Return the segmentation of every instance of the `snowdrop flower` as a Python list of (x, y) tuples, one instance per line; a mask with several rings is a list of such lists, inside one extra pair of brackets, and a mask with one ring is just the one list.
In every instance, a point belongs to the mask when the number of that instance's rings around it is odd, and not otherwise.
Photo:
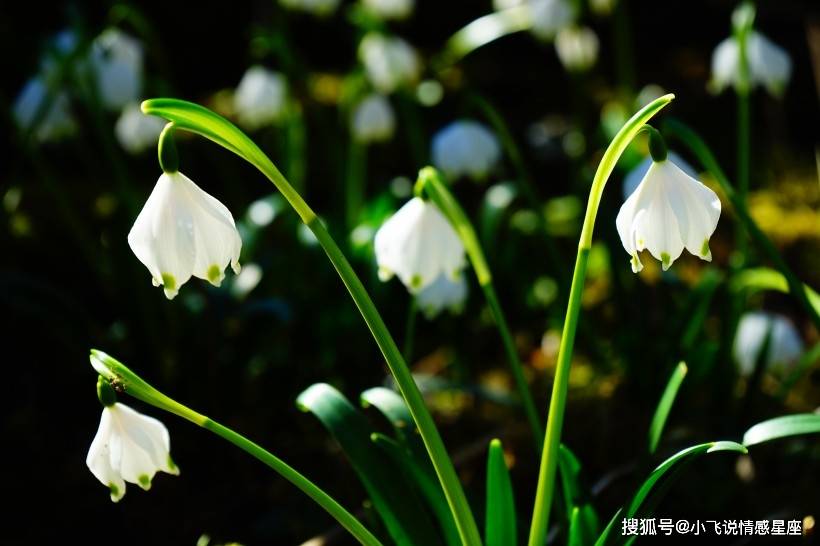
[(616, 219), (616, 225), (623, 246), (631, 257), (632, 271), (638, 273), (643, 267), (638, 255), (641, 250), (648, 249), (653, 257), (661, 261), (664, 272), (677, 259), (685, 248), (691, 253), (711, 262), (709, 240), (717, 225), (721, 210), (721, 205), (716, 193), (683, 171), (668, 157), (662, 142), (659, 148), (650, 141), (653, 162), (637, 188), (623, 204)]
[(115, 502), (119, 501), (125, 493), (125, 482), (136, 484), (146, 490), (150, 489), (152, 479), (158, 470), (175, 475), (180, 473), (170, 456), (170, 440), (168, 430), (159, 420), (143, 415), (126, 405), (118, 402), (114, 402), (104, 407), (100, 424), (87, 456), (86, 464), (96, 478), (109, 488), (111, 500)]
[(234, 95), (234, 107), (240, 124), (251, 131), (276, 122), (281, 119), (285, 111), (287, 90), (287, 81), (283, 75), (260, 66), (253, 66), (246, 71), (241, 80)]
[(415, 295), (417, 304), (428, 320), (432, 320), (445, 308), (456, 314), (460, 313), (463, 309), (468, 290), (466, 282), (462, 275), (458, 275), (454, 280), (447, 275), (440, 275), (436, 280)]
[(483, 180), (500, 160), (501, 150), (498, 140), (492, 131), (482, 124), (471, 120), (459, 120), (452, 123), (441, 130), (433, 137), (431, 154), (433, 164), (447, 176), (451, 181), (463, 176), (467, 176), (477, 181)]
[[(763, 85), (773, 96), (781, 96), (790, 78), (792, 70), (792, 62), (787, 52), (756, 31), (752, 30), (747, 34), (746, 52), (749, 76), (749, 84), (753, 87), (757, 85)], [(729, 86), (738, 87), (740, 75), (739, 66), (739, 45), (736, 36), (731, 36), (720, 43), (714, 51), (712, 58), (712, 80), (710, 84), (713, 91), (720, 92)]]
[(533, 22), (532, 31), (535, 36), (545, 40), (552, 40), (561, 29), (571, 24), (575, 18), (575, 13), (572, 4), (567, 0), (530, 0), (529, 3)]
[(179, 288), (193, 276), (207, 280), (215, 286), (219, 286), (224, 278), (224, 269), (229, 263), (236, 274), (240, 272), (239, 259), (242, 242), (230, 211), (219, 201), (199, 188), (193, 181), (178, 171), (162, 174), (128, 235), (128, 242), (135, 255), (150, 271), (154, 285), (163, 286), (166, 297), (173, 300)]
[(414, 8), (415, 0), (362, 0), (366, 8), (380, 18), (387, 20), (398, 20), (405, 19), (410, 16)]
[(356, 105), (353, 113), (351, 127), (354, 137), (364, 143), (389, 140), (392, 136), (395, 128), (395, 116), (389, 101), (385, 96), (378, 94), (371, 94)]
[(115, 134), (121, 146), (131, 154), (137, 154), (157, 144), (158, 138), (164, 127), (166, 122), (160, 118), (144, 114), (141, 110), (139, 103), (134, 102), (124, 108), (115, 125)]
[(746, 377), (753, 373), (766, 339), (769, 335), (769, 344), (763, 363), (764, 369), (779, 365), (793, 364), (803, 352), (804, 345), (795, 327), (789, 320), (782, 316), (770, 313), (760, 312), (751, 312), (743, 315), (739, 322), (734, 343), (734, 355), (741, 373)]
[[(628, 173), (625, 177), (623, 183), (623, 199), (626, 200), (633, 194), (647, 173), (653, 162), (652, 156), (648, 156)], [(669, 151), (668, 156), (669, 160), (679, 167), (688, 175), (694, 178), (698, 176), (697, 170), (674, 151)]]
[(42, 77), (35, 77), (28, 81), (21, 91), (14, 103), (12, 110), (12, 114), (15, 121), (20, 128), (27, 131), (34, 130), (35, 138), (41, 142), (55, 140), (73, 133), (77, 127), (76, 123), (70, 111), (68, 94), (64, 91), (52, 91), (51, 101), (36, 127), (34, 126), (41, 108), (49, 98), (49, 89)]
[(558, 57), (563, 66), (570, 72), (584, 72), (593, 66), (597, 60), (599, 48), (599, 41), (596, 34), (588, 27), (569, 27), (560, 29), (555, 39), (555, 46)]
[(286, 8), (298, 11), (302, 11), (308, 13), (321, 17), (327, 16), (333, 14), (340, 4), (340, 0), (279, 0), (279, 4)]
[(401, 38), (388, 36), (376, 33), (369, 33), (361, 41), (358, 52), (369, 80), (377, 90), (383, 93), (391, 93), (401, 86), (414, 82), (419, 77), (420, 69), (419, 57), (413, 47)]
[(99, 35), (92, 44), (89, 54), (89, 64), (93, 72), (101, 101), (104, 107), (111, 110), (120, 110), (128, 104), (137, 101), (141, 98), (143, 82), (143, 49), (140, 41), (117, 29), (111, 28)]
[(380, 279), (387, 281), (396, 274), (410, 292), (416, 294), (430, 285), (442, 274), (455, 279), (465, 265), (465, 251), (459, 236), (449, 222), (434, 204), (419, 197), (414, 197), (380, 227), (375, 236), (374, 244)]

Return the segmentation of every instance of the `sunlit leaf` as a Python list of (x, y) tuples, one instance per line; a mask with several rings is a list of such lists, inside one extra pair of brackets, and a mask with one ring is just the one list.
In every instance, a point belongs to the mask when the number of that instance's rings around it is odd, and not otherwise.
[(820, 414), (798, 414), (774, 418), (757, 424), (748, 429), (744, 435), (742, 443), (746, 446), (751, 446), (778, 439), (800, 435), (820, 433)]

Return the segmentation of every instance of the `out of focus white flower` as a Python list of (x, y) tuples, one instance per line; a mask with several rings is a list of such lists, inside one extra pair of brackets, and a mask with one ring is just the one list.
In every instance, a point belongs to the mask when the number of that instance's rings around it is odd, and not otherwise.
[(362, 39), (358, 51), (359, 57), (364, 66), (368, 79), (376, 89), (383, 93), (391, 93), (400, 87), (414, 82), (418, 79), (420, 71), (420, 64), (418, 56), (413, 47), (401, 38), (371, 32)]
[[(623, 183), (623, 196), (624, 200), (628, 199), (635, 191), (647, 173), (653, 162), (652, 156), (648, 156), (629, 172), (625, 177)], [(675, 152), (669, 150), (668, 158), (684, 172), (692, 178), (696, 178), (698, 174), (697, 170), (693, 167)]]
[(231, 291), (235, 297), (240, 299), (245, 297), (258, 285), (262, 278), (263, 274), (262, 268), (257, 263), (250, 263), (243, 266), (240, 272), (235, 278), (231, 286)]
[(239, 123), (250, 130), (254, 130), (279, 121), (282, 117), (286, 108), (287, 86), (286, 78), (279, 73), (260, 66), (253, 66), (245, 72), (234, 94), (234, 106)]
[(124, 108), (115, 126), (115, 134), (121, 146), (131, 154), (137, 154), (156, 145), (160, 134), (165, 126), (165, 120), (157, 117), (144, 114), (141, 109), (139, 103), (131, 103)]
[(141, 98), (143, 83), (143, 49), (141, 44), (138, 40), (115, 28), (110, 28), (102, 33), (93, 41), (89, 54), (89, 65), (92, 70), (101, 103), (106, 108), (112, 110), (120, 110), (128, 104), (137, 101)]
[(643, 267), (638, 253), (647, 248), (652, 256), (661, 261), (663, 270), (667, 270), (686, 248), (690, 253), (711, 262), (709, 240), (717, 225), (721, 210), (719, 198), (713, 191), (684, 172), (669, 159), (652, 163), (638, 187), (623, 204), (616, 219), (616, 225), (623, 246), (631, 257), (632, 270), (637, 273)]
[(280, 5), (289, 9), (297, 11), (301, 11), (322, 17), (333, 14), (337, 9), (341, 0), (279, 0)]
[[(12, 113), (15, 121), (20, 128), (27, 131), (34, 130), (34, 137), (41, 142), (55, 140), (76, 132), (77, 125), (70, 111), (68, 94), (64, 91), (56, 90), (50, 92), (42, 77), (35, 77), (27, 82), (14, 102)], [(43, 108), (42, 117), (38, 116)]]
[(363, 0), (364, 5), (373, 13), (380, 18), (387, 20), (398, 20), (405, 19), (412, 14), (416, 0)]
[(207, 280), (215, 286), (219, 286), (224, 278), (224, 269), (230, 264), (236, 274), (240, 273), (239, 258), (242, 242), (230, 211), (219, 201), (199, 188), (194, 182), (180, 172), (165, 172), (161, 176), (128, 235), (128, 243), (139, 260), (148, 268), (155, 286), (163, 286), (166, 297), (173, 300), (181, 286), (193, 276)]
[[(774, 96), (781, 96), (791, 76), (792, 64), (789, 54), (757, 31), (750, 30), (747, 37), (746, 52), (750, 86), (762, 85)], [(739, 42), (735, 36), (731, 36), (720, 43), (714, 51), (712, 58), (712, 78), (710, 85), (714, 92), (720, 92), (729, 86), (738, 87), (740, 78)]]
[(385, 96), (373, 93), (365, 98), (355, 106), (351, 123), (352, 134), (358, 140), (364, 143), (389, 140), (392, 136), (395, 128), (395, 116), (389, 101)]
[(533, 20), (532, 32), (539, 38), (547, 40), (553, 39), (560, 30), (572, 24), (576, 15), (572, 5), (568, 0), (530, 0), (529, 3), (531, 11), (531, 16)]
[(494, 133), (484, 125), (472, 120), (457, 120), (440, 130), (432, 139), (432, 163), (452, 181), (462, 176), (467, 176), (477, 181), (483, 180), (498, 163), (501, 156), (501, 147)]
[(741, 374), (747, 376), (752, 374), (758, 361), (766, 339), (769, 335), (769, 345), (763, 362), (764, 370), (784, 366), (793, 365), (803, 352), (804, 348), (803, 342), (793, 324), (786, 318), (780, 315), (763, 312), (750, 312), (743, 315), (739, 322), (734, 342), (733, 352)]
[(428, 320), (435, 318), (442, 310), (449, 309), (452, 313), (459, 314), (463, 309), (468, 292), (467, 283), (461, 274), (454, 279), (443, 273), (435, 281), (416, 294), (416, 303)]
[(555, 46), (558, 57), (564, 67), (571, 72), (583, 72), (589, 70), (597, 60), (599, 48), (599, 41), (596, 34), (588, 27), (580, 27), (568, 26), (559, 30), (555, 38)]
[(143, 415), (124, 404), (116, 402), (103, 408), (100, 425), (87, 455), (86, 464), (96, 478), (109, 488), (111, 500), (115, 502), (119, 501), (125, 493), (125, 482), (136, 484), (146, 490), (150, 489), (151, 482), (156, 472), (161, 471), (178, 476), (179, 470), (170, 457), (170, 437), (167, 429), (159, 420)]
[(381, 226), (375, 236), (374, 244), (380, 279), (384, 281), (389, 280), (395, 273), (411, 293), (417, 294), (430, 285), (442, 274), (455, 279), (466, 264), (463, 244), (452, 226), (434, 204), (415, 196)]

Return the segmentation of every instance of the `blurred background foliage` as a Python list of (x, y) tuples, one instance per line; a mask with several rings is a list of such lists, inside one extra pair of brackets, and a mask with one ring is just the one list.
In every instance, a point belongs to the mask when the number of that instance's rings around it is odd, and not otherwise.
[[(405, 343), (411, 300), (400, 282), (379, 282), (372, 253), (371, 232), (404, 201), (419, 168), (428, 163), (432, 135), (456, 118), (474, 118), (497, 131), (486, 105), (502, 117), (521, 155), (520, 165), (507, 153), (482, 183), (459, 180), (452, 187), (478, 229), (539, 408), (546, 410), (575, 247), (591, 177), (610, 135), (640, 103), (649, 83), (678, 95), (669, 113), (700, 131), (730, 176), (734, 177), (734, 95), (707, 92), (712, 49), (729, 34), (733, 1), (657, 2), (619, 0), (612, 14), (583, 14), (601, 43), (596, 64), (583, 74), (565, 71), (551, 44), (523, 31), (493, 42), (449, 67), (442, 64), (444, 44), (458, 29), (493, 10), (490, 2), (419, 2), (409, 20), (385, 23), (369, 18), (350, 1), (325, 18), (287, 10), (271, 0), (230, 4), (66, 2), (48, 7), (32, 2), (0, 6), (5, 71), (0, 96), (7, 128), (2, 177), (0, 292), (6, 367), (3, 424), (7, 461), (4, 493), (12, 506), (1, 532), (5, 544), (46, 544), (68, 539), (97, 544), (189, 544), (237, 540), (244, 544), (296, 544), (326, 532), (336, 544), (350, 541), (316, 505), (244, 453), (179, 420), (166, 417), (181, 478), (158, 478), (150, 494), (132, 491), (116, 506), (83, 464), (100, 412), (87, 355), (90, 346), (108, 350), (178, 400), (221, 420), (271, 449), (350, 507), (362, 507), (364, 492), (340, 452), (318, 423), (295, 408), (296, 396), (314, 382), (328, 381), (353, 400), (368, 387), (389, 383), (378, 350), (334, 271), (293, 214), (255, 170), (202, 138), (180, 138), (181, 169), (231, 209), (243, 233), (244, 282), (230, 276), (220, 289), (192, 280), (170, 304), (129, 249), (125, 237), (160, 172), (153, 147), (130, 155), (115, 138), (116, 115), (106, 111), (82, 85), (66, 84), (75, 132), (57, 141), (39, 142), (15, 126), (11, 107), (59, 32), (70, 29), (84, 46), (112, 25), (140, 40), (145, 52), (144, 97), (173, 96), (199, 102), (232, 117), (232, 92), (249, 66), (261, 64), (286, 75), (290, 103), (284, 121), (250, 133), (317, 210), (347, 251), (399, 344)], [(788, 372), (741, 376), (733, 359), (730, 308), (738, 286), (727, 282), (734, 227), (726, 201), (708, 264), (686, 254), (665, 274), (654, 260), (634, 276), (614, 228), (624, 173), (646, 153), (636, 145), (610, 182), (599, 216), (576, 352), (564, 438), (586, 467), (599, 513), (608, 518), (643, 475), (646, 430), (664, 384), (679, 359), (690, 369), (658, 452), (662, 455), (699, 441), (737, 437), (751, 424), (775, 415), (813, 411), (820, 403), (820, 370), (810, 357)], [(760, 4), (756, 26), (790, 53), (795, 69), (783, 99), (754, 93), (750, 211), (802, 281), (820, 287), (820, 195), (816, 163), (820, 53), (820, 20), (815, 2), (790, 1)], [(538, 469), (499, 338), (471, 272), (466, 272), (471, 291), (462, 313), (415, 319), (411, 361), (477, 511), (481, 513), (486, 445), (491, 437), (502, 437), (512, 469), (520, 514), (528, 515)], [(800, 518), (816, 512), (820, 451), (811, 438), (760, 449), (751, 459), (727, 457), (691, 468), (657, 512), (681, 517)], [(367, 87), (356, 53), (362, 33), (371, 28), (388, 28), (419, 49), (424, 83), (391, 94), (397, 125), (392, 140), (362, 148), (350, 140), (351, 101)], [(746, 291), (742, 309), (771, 311), (789, 317), (805, 347), (815, 347), (819, 333), (792, 297), (776, 291)], [(365, 201), (352, 219), (346, 207), (351, 168), (364, 168)], [(531, 178), (535, 200), (521, 194), (520, 178)], [(752, 249), (752, 265), (767, 265)], [(546, 245), (541, 220), (552, 235)]]

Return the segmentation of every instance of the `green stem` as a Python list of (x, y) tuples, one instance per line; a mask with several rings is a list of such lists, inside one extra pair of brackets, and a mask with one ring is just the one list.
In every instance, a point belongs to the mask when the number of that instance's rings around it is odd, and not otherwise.
[(425, 405), (423, 397), (402, 355), (363, 285), (338, 246), (310, 208), (265, 154), (241, 131), (222, 117), (199, 105), (175, 99), (153, 99), (144, 102), (142, 108), (145, 113), (162, 116), (174, 122), (178, 129), (194, 132), (212, 140), (251, 163), (273, 183), (317, 238), (345, 285), (368, 326), (381, 351), (422, 437), (447, 499), (464, 546), (481, 545), (479, 532), (462, 487), (431, 415)]
[(140, 400), (155, 407), (174, 414), (218, 435), (267, 465), (311, 498), (331, 515), (361, 543), (366, 546), (382, 546), (378, 539), (369, 531), (349, 512), (335, 500), (304, 476), (277, 457), (257, 444), (231, 429), (177, 402), (154, 388), (117, 360), (100, 351), (91, 350), (91, 361), (96, 371), (113, 385)]
[(507, 357), (523, 406), (532, 430), (537, 449), (540, 451), (542, 444), (541, 425), (535, 405), (524, 375), (522, 366), (510, 330), (497, 298), (492, 282), (492, 276), (474, 229), (460, 206), (442, 179), (440, 174), (432, 167), (425, 167), (420, 172), (416, 187), (416, 194), (425, 193), (448, 219), (460, 237), (486, 298), (501, 336)]
[(670, 94), (657, 99), (632, 116), (613, 139), (602, 158), (593, 180), (581, 234), (570, 291), (570, 295), (557, 359), (556, 370), (547, 422), (546, 437), (540, 465), (537, 489), (528, 546), (541, 546), (545, 543), (553, 497), (560, 439), (567, 396), (569, 376), (574, 342), (581, 306), (581, 299), (592, 241), (593, 229), (604, 187), (618, 160), (628, 145), (652, 117), (675, 97)]
[(691, 129), (679, 121), (669, 119), (664, 122), (663, 127), (666, 133), (670, 134), (685, 144), (698, 159), (706, 170), (711, 173), (732, 205), (738, 218), (748, 234), (756, 243), (774, 265), (785, 277), (789, 287), (789, 291), (803, 307), (816, 327), (820, 328), (820, 315), (812, 305), (805, 287), (799, 280), (780, 255), (774, 245), (758, 226), (751, 216), (744, 200), (742, 200), (717, 162), (714, 156), (703, 140)]

